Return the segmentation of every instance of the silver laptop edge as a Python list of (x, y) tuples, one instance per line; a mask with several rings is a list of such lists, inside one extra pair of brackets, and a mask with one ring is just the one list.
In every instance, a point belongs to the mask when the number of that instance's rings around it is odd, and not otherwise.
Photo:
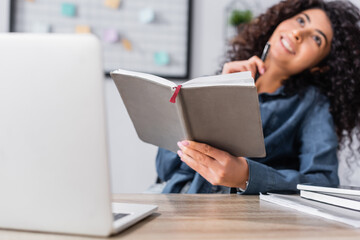
[[(112, 213), (107, 141), (105, 120), (104, 93), (104, 79), (101, 58), (102, 54), (100, 43), (96, 37), (87, 34), (77, 35), (53, 34), (0, 34), (0, 110), (1, 114), (0, 125), (0, 189), (2, 198), (0, 206), (0, 228), (88, 235), (97, 236), (107, 236), (130, 225), (156, 210), (157, 206), (149, 206), (130, 208), (130, 214), (114, 222)], [(123, 210), (115, 204), (116, 210)]]

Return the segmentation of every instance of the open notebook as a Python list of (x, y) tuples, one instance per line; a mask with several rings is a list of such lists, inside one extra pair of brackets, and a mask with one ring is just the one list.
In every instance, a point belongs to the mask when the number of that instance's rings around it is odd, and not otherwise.
[(178, 85), (168, 80), (153, 75), (122, 70), (111, 72), (111, 76), (115, 83), (122, 98), (139, 137), (144, 141), (175, 152), (179, 149), (176, 142), (187, 139), (205, 143), (226, 151), (236, 156), (253, 157), (265, 157), (265, 149), (259, 107), (257, 91), (250, 72), (245, 72), (223, 75), (200, 77)]

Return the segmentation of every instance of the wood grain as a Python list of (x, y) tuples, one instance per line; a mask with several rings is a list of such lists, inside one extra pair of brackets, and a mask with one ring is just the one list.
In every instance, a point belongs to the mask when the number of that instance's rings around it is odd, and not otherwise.
[[(334, 222), (269, 203), (260, 201), (258, 196), (250, 196), (215, 194), (180, 195), (174, 194), (118, 194), (113, 196), (114, 202), (120, 202), (154, 204), (159, 206), (158, 211), (142, 221), (119, 234), (110, 238), (115, 239), (228, 239), (331, 239), (360, 239), (360, 229), (356, 229), (340, 223)], [(15, 231), (1, 230), (0, 239), (95, 239), (85, 237)]]

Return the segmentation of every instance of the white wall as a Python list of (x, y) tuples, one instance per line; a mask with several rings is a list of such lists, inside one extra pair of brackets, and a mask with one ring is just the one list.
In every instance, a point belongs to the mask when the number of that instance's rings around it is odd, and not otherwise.
[[(200, 76), (214, 74), (219, 69), (222, 57), (224, 53), (225, 49), (224, 50), (225, 43), (224, 28), (226, 23), (225, 16), (225, 9), (227, 5), (233, 1), (231, 0), (193, 0), (193, 22), (192, 41), (191, 78)], [(265, 9), (279, 1), (277, 0), (258, 1), (257, 2), (261, 3), (261, 8)]]
[(114, 193), (126, 193), (141, 192), (147, 189), (156, 180), (155, 165), (155, 157), (157, 149), (156, 147), (142, 142), (137, 136), (134, 128), (119, 94), (113, 81), (108, 78), (105, 83), (106, 104), (107, 108), (109, 136), (110, 153), (112, 181), (112, 188)]
[(10, 0), (0, 0), (0, 32), (5, 32), (9, 31), (9, 19), (10, 11)]
[[(355, 155), (352, 155), (352, 152), (348, 150), (350, 149), (347, 147), (340, 151), (338, 155), (339, 159), (339, 171), (338, 171), (340, 179), (340, 184), (343, 185), (347, 185), (360, 186), (360, 153), (358, 150), (353, 153)], [(356, 148), (360, 146), (360, 144), (359, 140), (355, 137), (353, 142), (352, 144), (352, 148)]]

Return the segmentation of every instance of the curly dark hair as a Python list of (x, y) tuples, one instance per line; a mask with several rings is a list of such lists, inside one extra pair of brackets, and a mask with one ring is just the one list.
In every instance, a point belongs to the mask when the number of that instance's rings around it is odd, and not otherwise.
[(298, 93), (304, 91), (310, 84), (316, 87), (330, 100), (330, 109), (335, 125), (338, 138), (340, 143), (339, 147), (343, 147), (346, 143), (351, 148), (353, 135), (360, 139), (360, 132), (355, 128), (359, 126), (360, 112), (360, 27), (359, 23), (360, 19), (360, 10), (351, 3), (352, 2), (339, 0), (326, 2), (322, 0), (286, 0), (268, 9), (266, 12), (247, 24), (239, 26), (239, 34), (231, 43), (230, 49), (228, 50), (225, 61), (247, 60), (255, 54), (259, 58), (265, 45), (278, 25), (283, 21), (305, 10), (315, 8), (324, 10), (331, 22), (334, 35), (333, 38), (330, 53), (316, 66), (323, 71), (311, 72), (309, 68), (298, 74), (294, 75), (282, 82), (285, 91), (290, 94)]

